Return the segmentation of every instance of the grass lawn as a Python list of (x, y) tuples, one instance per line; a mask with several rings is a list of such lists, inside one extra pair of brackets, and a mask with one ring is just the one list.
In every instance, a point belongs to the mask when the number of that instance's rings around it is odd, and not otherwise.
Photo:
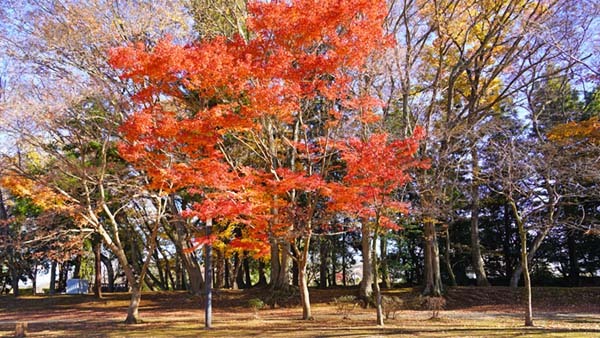
[[(355, 293), (354, 289), (312, 290), (313, 312), (315, 319), (310, 321), (299, 320), (302, 309), (295, 305), (260, 310), (256, 315), (248, 305), (248, 300), (260, 296), (260, 290), (234, 291), (222, 291), (215, 297), (213, 326), (211, 330), (204, 330), (204, 315), (200, 298), (190, 296), (182, 292), (156, 292), (144, 294), (140, 314), (145, 323), (134, 325), (122, 324), (128, 302), (128, 294), (106, 294), (104, 299), (98, 301), (91, 296), (71, 296), (37, 297), (29, 296), (15, 299), (10, 296), (0, 296), (0, 336), (9, 337), (13, 335), (16, 321), (28, 321), (28, 337), (287, 337), (376, 337), (380, 336), (415, 337), (600, 337), (600, 288), (536, 288), (535, 328), (523, 328), (522, 311), (518, 291), (502, 288), (457, 288), (449, 290), (447, 308), (438, 320), (431, 320), (429, 310), (399, 310), (395, 319), (386, 320), (386, 325), (382, 328), (375, 326), (375, 310), (355, 308), (345, 320), (332, 303), (334, 297)], [(416, 296), (416, 289), (396, 289), (387, 292), (407, 299)]]

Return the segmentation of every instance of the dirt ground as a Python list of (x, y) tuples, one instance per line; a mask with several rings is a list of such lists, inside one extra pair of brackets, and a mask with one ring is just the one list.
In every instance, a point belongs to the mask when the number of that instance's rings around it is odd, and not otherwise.
[(274, 309), (268, 308), (255, 312), (248, 306), (248, 300), (266, 295), (264, 290), (220, 291), (215, 295), (214, 306), (213, 329), (204, 330), (204, 314), (201, 298), (191, 296), (183, 292), (153, 292), (143, 294), (140, 315), (145, 322), (137, 325), (122, 325), (128, 303), (128, 294), (105, 294), (104, 299), (97, 300), (90, 296), (69, 296), (65, 295), (14, 298), (10, 296), (0, 296), (0, 337), (13, 337), (16, 322), (27, 322), (28, 337), (287, 337), (449, 337), (600, 337), (600, 288), (535, 288), (534, 297), (535, 328), (523, 328), (521, 291), (507, 288), (465, 288), (450, 288), (446, 297), (448, 301), (440, 319), (432, 320), (430, 311), (418, 309), (418, 289), (398, 289), (386, 291), (388, 295), (405, 300), (406, 308), (396, 313), (395, 319), (387, 319), (384, 328), (375, 326), (375, 309), (354, 308), (345, 319), (333, 303), (335, 297), (355, 293), (356, 289), (311, 290), (314, 320), (300, 321), (301, 311), (293, 297)]

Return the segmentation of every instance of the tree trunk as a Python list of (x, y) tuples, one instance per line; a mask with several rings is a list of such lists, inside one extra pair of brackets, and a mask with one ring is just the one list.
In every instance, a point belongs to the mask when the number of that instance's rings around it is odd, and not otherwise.
[(289, 272), (290, 268), (290, 254), (291, 246), (289, 242), (285, 242), (281, 244), (282, 249), (280, 251), (281, 256), (280, 267), (280, 271), (278, 275), (278, 289), (283, 290), (289, 290), (290, 280)]
[(50, 276), (50, 280), (49, 291), (50, 295), (54, 295), (56, 291), (56, 274), (57, 262), (54, 260), (52, 260), (51, 265)]
[(529, 256), (527, 252), (527, 232), (524, 226), (524, 221), (520, 216), (516, 205), (514, 201), (510, 201), (511, 206), (515, 220), (517, 224), (520, 241), (520, 253), (521, 265), (523, 268), (524, 283), (525, 291), (526, 304), (525, 317), (525, 326), (533, 326), (532, 297), (530, 276), (529, 273)]
[[(174, 218), (175, 230), (174, 235), (171, 239), (175, 246), (176, 252), (189, 278), (189, 290), (191, 294), (199, 296), (202, 292), (202, 286), (204, 283), (201, 270), (195, 255), (192, 253), (186, 253), (186, 250), (191, 248), (188, 241), (188, 234), (185, 225), (185, 220), (178, 218)], [(171, 197), (169, 205), (172, 215), (176, 215), (179, 216), (179, 211), (175, 202), (174, 197)], [(182, 284), (186, 283), (184, 278), (181, 279)], [(170, 232), (166, 233), (171, 237)]]
[[(131, 298), (125, 321), (126, 324), (135, 324), (140, 322), (138, 315), (138, 311), (141, 299), (141, 283), (144, 281), (151, 258), (149, 253), (143, 265), (139, 271), (135, 271), (130, 264), (123, 248), (118, 240), (118, 234), (115, 234), (116, 241), (113, 241), (111, 237), (100, 224), (98, 227), (98, 233), (101, 235), (104, 242), (108, 247), (116, 256), (125, 274), (126, 279), (131, 288)], [(150, 234), (150, 245), (146, 252), (152, 253), (156, 248), (157, 243), (156, 239), (159, 227), (158, 221)], [(104, 210), (108, 210), (107, 206)], [(112, 221), (114, 223), (114, 216)]]
[(277, 289), (277, 285), (279, 277), (280, 267), (279, 246), (275, 238), (270, 238), (270, 248), (271, 254), (270, 259), (271, 265), (270, 284), (273, 289)]
[(229, 258), (225, 257), (224, 258), (224, 274), (225, 282), (224, 280), (225, 286), (225, 288), (229, 289), (232, 288), (232, 284), (230, 283), (231, 277), (230, 266), (230, 262)]
[[(309, 232), (307, 235), (305, 245), (303, 249), (299, 254), (298, 260), (298, 269), (299, 289), (301, 302), (303, 311), (302, 318), (304, 320), (312, 320), (311, 306), (308, 287), (308, 282), (306, 272), (308, 260), (309, 247), (310, 243), (311, 236), (311, 232), (309, 229)], [(311, 228), (309, 225), (310, 230)]]
[(239, 289), (239, 284), (238, 284), (241, 265), (241, 261), (238, 257), (238, 252), (234, 253), (234, 264), (232, 268), (231, 270), (230, 268), (230, 278), (229, 282), (231, 289), (235, 290)]
[[(212, 245), (208, 242), (205, 246), (205, 287), (206, 291), (205, 318), (205, 328), (209, 330), (212, 326), (212, 280), (213, 282), (212, 273)], [(212, 219), (208, 219), (205, 226), (206, 230), (207, 241), (210, 237), (212, 228)]]
[(64, 261), (66, 262), (61, 263), (59, 271), (58, 287), (58, 291), (61, 292), (65, 292), (66, 290), (66, 284), (68, 273), (70, 266), (69, 261)]
[(389, 271), (387, 256), (388, 249), (388, 243), (387, 238), (381, 236), (380, 241), (380, 255), (381, 253), (380, 265), (381, 277), (384, 288), (389, 289), (392, 285), (390, 276)]
[(174, 282), (172, 274), (172, 270), (169, 257), (169, 254), (159, 246), (157, 244), (157, 248), (163, 258), (164, 266), (163, 273), (164, 279), (164, 283), (163, 287), (167, 290), (171, 289), (176, 291), (177, 287)]
[(102, 283), (102, 271), (101, 266), (102, 262), (101, 257), (101, 250), (102, 244), (100, 238), (95, 235), (92, 241), (94, 257), (94, 283), (93, 290), (95, 298), (100, 299), (102, 298), (102, 289), (101, 291)]
[[(550, 230), (551, 226), (545, 226), (536, 236), (531, 246), (531, 248), (527, 254), (527, 261), (528, 265), (530, 265), (537, 251), (541, 245), (543, 241), (548, 234)], [(517, 287), (520, 279), (520, 277), (523, 272), (523, 265), (521, 260), (516, 269), (515, 269), (511, 278), (510, 287)], [(527, 246), (527, 243), (524, 244)]]
[(19, 297), (20, 295), (19, 284), (20, 274), (17, 268), (16, 269), (16, 264), (12, 264), (11, 271), (11, 285), (14, 298), (15, 297)]
[(107, 271), (108, 283), (108, 291), (110, 292), (114, 292), (114, 288), (115, 274), (112, 264), (112, 261), (107, 257), (103, 255), (101, 255), (101, 260), (103, 264), (104, 264)]
[(580, 270), (577, 253), (577, 248), (574, 231), (568, 228), (567, 233), (567, 245), (569, 260), (569, 281), (571, 286), (580, 286), (579, 279)]
[(532, 309), (532, 300), (531, 283), (530, 279), (529, 270), (527, 250), (527, 241), (526, 239), (527, 233), (523, 226), (522, 222), (519, 222), (519, 233), (521, 240), (521, 264), (523, 268), (524, 284), (525, 284), (526, 300), (525, 326), (533, 326)]
[[(2, 189), (0, 189), (0, 220), (7, 220), (8, 218), (8, 213), (5, 205), (3, 196)], [(2, 229), (3, 230), (0, 234), (6, 234), (7, 227), (3, 226)]]
[(288, 290), (290, 282), (289, 279), (289, 258), (290, 244), (285, 242), (280, 244), (275, 241), (271, 242), (271, 287), (275, 290)]
[(476, 146), (471, 149), (472, 165), (472, 173), (471, 192), (472, 196), (471, 215), (471, 256), (473, 269), (475, 273), (477, 286), (490, 286), (489, 282), (486, 275), (484, 267), (484, 262), (481, 253), (479, 234), (479, 214), (480, 210), (479, 187), (478, 178), (479, 180), (479, 169), (478, 154)]
[(139, 318), (139, 307), (141, 300), (141, 286), (138, 282), (131, 283), (131, 297), (127, 312), (127, 316), (125, 320), (125, 324), (138, 324), (142, 322)]
[[(285, 242), (279, 242), (277, 237), (272, 232), (269, 238), (271, 249), (271, 278), (270, 282), (272, 290), (287, 290), (289, 286), (289, 275), (288, 277), (289, 269), (289, 260), (290, 244)], [(270, 210), (273, 217), (271, 220), (270, 228), (277, 223), (278, 213), (279, 215), (278, 208), (274, 206), (277, 205), (278, 196), (273, 196), (273, 203), (274, 207)], [(272, 138), (272, 128), (269, 124), (270, 141), (269, 143), (272, 154), (276, 154), (274, 142)], [(269, 168), (274, 170), (276, 168)]]
[(319, 256), (320, 260), (319, 269), (319, 288), (327, 288), (327, 281), (328, 259), (328, 255), (329, 251), (327, 246), (328, 246), (325, 238), (321, 237), (319, 241)]
[(361, 230), (362, 239), (361, 237), (361, 244), (363, 263), (362, 271), (363, 275), (359, 287), (359, 297), (366, 302), (364, 303), (368, 305), (370, 298), (373, 291), (373, 269), (372, 264), (371, 245), (370, 228), (364, 223)]
[(373, 277), (374, 281), (373, 286), (375, 306), (376, 306), (377, 324), (379, 326), (384, 326), (383, 316), (382, 297), (379, 284), (379, 275), (378, 262), (376, 248), (377, 244), (378, 230), (379, 229), (375, 228), (373, 235), (371, 257), (372, 257), (372, 261)]
[[(158, 284), (161, 290), (168, 290), (168, 283), (166, 279), (166, 272), (167, 266), (164, 267), (166, 268), (161, 268), (161, 261), (160, 257), (158, 253), (159, 249), (157, 248), (153, 254), (153, 257), (157, 268), (158, 278), (152, 275), (151, 271), (147, 271), (149, 272), (147, 274), (150, 279), (152, 279), (154, 284)], [(166, 264), (168, 260), (166, 256), (164, 260)]]
[(506, 278), (512, 277), (513, 272), (513, 264), (511, 252), (510, 247), (510, 242), (512, 235), (512, 231), (510, 213), (509, 209), (510, 207), (508, 203), (504, 203), (504, 230), (505, 234), (503, 244), (503, 251), (505, 263), (505, 270)]
[(73, 278), (76, 279), (80, 279), (81, 277), (80, 273), (81, 269), (82, 258), (81, 255), (77, 255), (75, 259), (74, 260), (74, 267)]
[(234, 257), (235, 271), (235, 284), (234, 289), (241, 289), (245, 288), (245, 286), (244, 277), (242, 272), (243, 268), (242, 264), (243, 262), (243, 258), (240, 258), (239, 253), (235, 253)]
[[(191, 294), (196, 295), (200, 295), (202, 287), (204, 283), (204, 280), (202, 276), (202, 272), (196, 262), (192, 262), (189, 255), (183, 253), (183, 256), (180, 256), (184, 269), (187, 273), (189, 281), (189, 289)], [(182, 278), (182, 281), (185, 281), (185, 278)]]
[(337, 284), (337, 275), (336, 277), (337, 271), (337, 253), (336, 246), (337, 240), (336, 238), (332, 238), (330, 242), (331, 244), (330, 246), (331, 250), (329, 254), (331, 266), (331, 268), (329, 276), (329, 286), (334, 288)]
[(257, 285), (262, 287), (267, 285), (267, 279), (265, 273), (265, 267), (266, 265), (261, 259), (258, 263), (258, 277), (259, 277)]
[(439, 259), (439, 249), (434, 220), (426, 220), (424, 223), (425, 249), (425, 288), (423, 292), (424, 295), (429, 295), (437, 297), (441, 296), (442, 292), (442, 286)]
[(453, 269), (451, 262), (451, 258), (450, 254), (451, 248), (450, 241), (449, 226), (448, 224), (445, 228), (446, 246), (444, 255), (445, 259), (446, 266), (450, 279), (451, 286), (457, 286), (456, 278)]
[(345, 246), (346, 244), (345, 238), (346, 234), (345, 231), (342, 236), (343, 236), (343, 243), (344, 243), (342, 255), (342, 283), (345, 288), (347, 285), (347, 275), (346, 250), (347, 250)]
[(222, 249), (216, 249), (216, 268), (215, 283), (215, 288), (223, 288), (225, 285), (225, 257), (224, 253)]
[(37, 260), (34, 264), (32, 272), (30, 277), (32, 281), (32, 295), (35, 296), (37, 295), (37, 273), (38, 265)]
[(295, 286), (299, 286), (299, 266), (297, 260), (293, 260), (292, 263), (292, 285)]
[(244, 273), (244, 283), (246, 288), (248, 288), (252, 287), (251, 275), (250, 266), (250, 259), (247, 254), (248, 253), (245, 253), (245, 257), (243, 261)]

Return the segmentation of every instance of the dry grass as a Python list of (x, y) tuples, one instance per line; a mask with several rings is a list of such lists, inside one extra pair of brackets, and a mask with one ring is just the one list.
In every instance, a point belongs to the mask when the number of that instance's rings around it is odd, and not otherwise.
[[(177, 292), (144, 294), (140, 311), (145, 323), (138, 325), (122, 325), (128, 301), (128, 294), (113, 294), (100, 301), (88, 296), (25, 297), (17, 300), (7, 296), (0, 297), (0, 336), (8, 337), (13, 334), (16, 321), (28, 320), (29, 337), (287, 337), (375, 337), (379, 336), (420, 337), (600, 337), (600, 312), (597, 305), (591, 303), (600, 293), (600, 289), (583, 289), (564, 289), (575, 306), (566, 307), (564, 312), (549, 312), (547, 308), (537, 308), (546, 312), (535, 317), (536, 328), (524, 328), (519, 305), (514, 305), (504, 294), (505, 304), (488, 305), (482, 295), (478, 307), (462, 306), (449, 295), (448, 311), (442, 311), (440, 320), (429, 320), (431, 313), (427, 311), (406, 310), (398, 312), (396, 319), (387, 320), (384, 328), (375, 326), (375, 311), (371, 309), (356, 309), (345, 319), (337, 312), (333, 302), (333, 298), (356, 292), (351, 289), (315, 290), (311, 292), (315, 321), (300, 321), (301, 309), (296, 307), (261, 310), (258, 318), (248, 304), (248, 299), (255, 298), (260, 294), (260, 290), (240, 291), (222, 291), (216, 298), (214, 304), (214, 328), (205, 331), (200, 298)], [(415, 289), (393, 290), (390, 294), (411, 297), (415, 295)], [(547, 295), (561, 300), (562, 290), (553, 290)], [(474, 294), (486, 292), (470, 290), (471, 298)], [(489, 301), (498, 302), (497, 298), (491, 297)], [(492, 287), (487, 293), (494, 292)]]

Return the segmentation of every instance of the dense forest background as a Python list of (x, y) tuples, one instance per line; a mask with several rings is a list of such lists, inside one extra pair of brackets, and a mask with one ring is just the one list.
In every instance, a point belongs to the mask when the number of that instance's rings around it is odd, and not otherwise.
[[(392, 0), (378, 7), (366, 1), (294, 1), (295, 6), (274, 2), (267, 6), (238, 0), (126, 1), (0, 1), (0, 290), (19, 294), (18, 281), (35, 280), (40, 273), (51, 274), (50, 293), (64, 291), (67, 278), (89, 278), (96, 292), (120, 290), (186, 290), (199, 295), (204, 284), (205, 248), (210, 242), (215, 288), (245, 288), (268, 285), (277, 291), (304, 284), (322, 288), (359, 284), (362, 297), (395, 284), (422, 285), (425, 294), (441, 295), (445, 285), (520, 285), (523, 271), (530, 271), (533, 285), (599, 286), (600, 274), (600, 7), (597, 1), (514, 0), (492, 1), (438, 0)], [(374, 204), (365, 199), (365, 186), (376, 187), (381, 200)], [(240, 61), (241, 50), (262, 65)], [(129, 315), (137, 317), (133, 296)]]

